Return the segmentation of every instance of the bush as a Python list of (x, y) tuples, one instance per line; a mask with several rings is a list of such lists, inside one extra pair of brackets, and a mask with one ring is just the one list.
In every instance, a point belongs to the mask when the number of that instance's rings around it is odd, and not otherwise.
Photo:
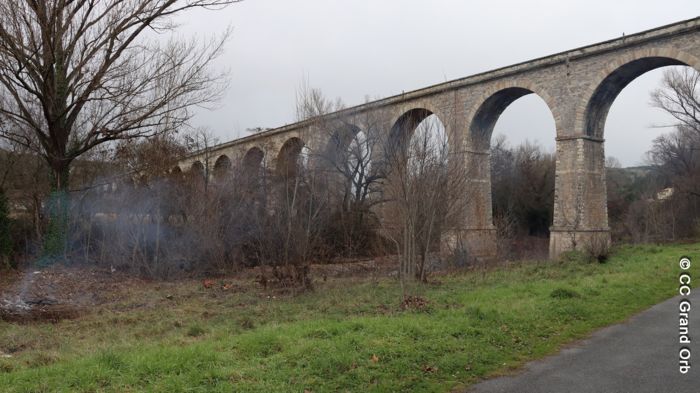
[(610, 255), (610, 244), (608, 240), (603, 237), (595, 236), (584, 246), (584, 252), (588, 262), (592, 262), (596, 261), (600, 263), (603, 263), (607, 261)]
[(603, 263), (607, 261), (611, 254), (611, 247), (609, 242), (603, 237), (592, 237), (590, 241), (586, 243), (578, 250), (572, 250), (564, 252), (560, 255), (559, 260), (564, 263), (568, 262), (573, 263), (589, 263), (596, 262)]

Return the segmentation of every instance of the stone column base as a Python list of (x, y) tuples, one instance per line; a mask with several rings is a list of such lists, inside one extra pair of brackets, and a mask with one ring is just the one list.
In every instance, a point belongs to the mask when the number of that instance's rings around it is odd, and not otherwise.
[(611, 244), (610, 228), (584, 230), (584, 229), (556, 228), (552, 227), (550, 230), (550, 240), (549, 251), (550, 259), (558, 259), (563, 252), (575, 250), (586, 252), (590, 248), (609, 247)]
[(480, 262), (487, 262), (495, 260), (497, 255), (496, 240), (496, 230), (494, 226), (489, 228), (476, 228), (464, 229), (443, 234), (441, 240), (441, 253), (445, 254), (452, 253), (456, 250), (462, 249), (466, 251), (467, 256), (475, 259)]

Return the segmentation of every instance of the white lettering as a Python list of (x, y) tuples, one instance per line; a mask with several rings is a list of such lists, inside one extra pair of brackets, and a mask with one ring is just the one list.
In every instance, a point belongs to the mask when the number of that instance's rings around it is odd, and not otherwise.
[(682, 312), (686, 313), (690, 311), (691, 304), (690, 303), (687, 299), (685, 299), (681, 301), (679, 305), (679, 310)]
[(689, 274), (687, 273), (682, 273), (679, 278), (679, 282), (682, 284), (690, 284), (691, 280), (691, 278)]
[(686, 360), (690, 359), (691, 355), (690, 349), (683, 347), (680, 351), (679, 353), (680, 359), (685, 360)]

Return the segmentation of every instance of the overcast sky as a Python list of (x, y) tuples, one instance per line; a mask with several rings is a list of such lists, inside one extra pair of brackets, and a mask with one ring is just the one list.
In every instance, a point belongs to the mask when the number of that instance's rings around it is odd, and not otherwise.
[[(182, 19), (181, 33), (208, 36), (219, 33), (228, 25), (233, 25), (234, 32), (217, 66), (231, 71), (230, 89), (216, 110), (199, 112), (193, 124), (209, 127), (221, 142), (246, 135), (245, 129), (255, 127), (275, 127), (294, 122), (295, 92), (304, 77), (331, 98), (340, 97), (349, 106), (362, 103), (365, 96), (380, 98), (555, 53), (698, 16), (700, 12), (700, 2), (696, 0), (548, 1), (365, 0), (247, 0), (219, 11), (196, 10)], [(606, 153), (616, 157), (626, 166), (639, 164), (652, 139), (665, 131), (650, 126), (669, 123), (668, 116), (649, 106), (649, 94), (657, 85), (663, 73), (662, 68), (643, 75), (626, 88), (614, 103), (606, 124)], [(517, 100), (504, 113), (497, 123), (495, 133), (504, 133), (513, 144), (529, 139), (553, 150), (555, 129), (552, 117), (544, 102), (533, 94)]]

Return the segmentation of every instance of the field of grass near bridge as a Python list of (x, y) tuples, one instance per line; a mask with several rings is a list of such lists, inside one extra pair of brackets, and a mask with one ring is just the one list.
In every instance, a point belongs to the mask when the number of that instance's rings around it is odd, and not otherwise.
[(0, 321), (0, 351), (6, 355), (0, 359), (0, 392), (139, 392), (268, 392), (405, 391), (438, 392), (458, 391), (483, 378), (511, 371), (527, 361), (553, 353), (564, 344), (585, 337), (595, 329), (618, 322), (677, 293), (680, 255), (688, 255), (697, 263), (692, 267), (693, 277), (700, 277), (700, 243), (668, 246), (625, 246), (616, 249), (613, 256), (604, 264), (572, 260), (567, 262), (528, 262), (488, 271), (472, 271), (434, 277), (433, 282), (417, 289), (419, 298), (407, 307), (401, 307), (401, 289), (396, 279), (374, 277), (318, 280), (315, 291), (297, 296), (281, 295), (263, 291), (256, 283), (231, 281), (230, 288), (204, 288), (200, 281), (124, 285), (113, 301), (108, 302), (75, 319), (51, 323), (13, 324)]

